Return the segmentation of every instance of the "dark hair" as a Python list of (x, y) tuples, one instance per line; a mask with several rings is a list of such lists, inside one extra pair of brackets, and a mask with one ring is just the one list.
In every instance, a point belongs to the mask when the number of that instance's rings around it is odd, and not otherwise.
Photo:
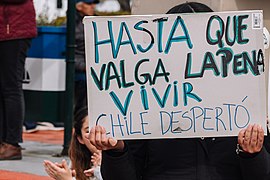
[(78, 137), (82, 138), (81, 130), (84, 122), (85, 122), (86, 118), (88, 115), (88, 107), (84, 107), (79, 110), (76, 113), (74, 117), (74, 122), (73, 127), (74, 131), (72, 137), (69, 149), (69, 156), (71, 160), (72, 164), (72, 168), (75, 169), (76, 175), (76, 180), (89, 180), (89, 177), (86, 176), (83, 171), (90, 168), (92, 164), (91, 163), (91, 158), (92, 154), (85, 144), (81, 144), (78, 140)]
[(185, 13), (189, 13), (202, 12), (213, 12), (213, 10), (211, 8), (204, 4), (196, 2), (188, 2), (175, 6), (168, 11), (167, 14)]

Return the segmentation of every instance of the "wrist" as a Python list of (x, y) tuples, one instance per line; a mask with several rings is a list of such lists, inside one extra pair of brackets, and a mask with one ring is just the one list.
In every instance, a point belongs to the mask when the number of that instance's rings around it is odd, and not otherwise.
[(256, 156), (259, 152), (254, 153), (250, 153), (243, 150), (241, 146), (238, 144), (237, 145), (236, 152), (240, 157), (245, 158), (252, 158)]
[(116, 148), (108, 150), (102, 152), (105, 153), (104, 156), (105, 154), (110, 156), (113, 157), (119, 157), (124, 155), (128, 150), (128, 148), (125, 144), (124, 142), (124, 146), (122, 150), (121, 148), (119, 149), (114, 149)]

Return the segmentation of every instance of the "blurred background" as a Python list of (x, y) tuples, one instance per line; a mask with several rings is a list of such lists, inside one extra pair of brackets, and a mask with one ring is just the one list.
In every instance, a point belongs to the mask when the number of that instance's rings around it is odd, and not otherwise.
[[(54, 23), (58, 23), (61, 24), (65, 19), (67, 8), (67, 1), (69, 0), (34, 0), (34, 4), (36, 9), (37, 19), (38, 24), (41, 25), (51, 24), (52, 25), (57, 25)], [(97, 6), (97, 14), (102, 15), (130, 14), (131, 10), (131, 4), (130, 0), (100, 0), (100, 2)]]

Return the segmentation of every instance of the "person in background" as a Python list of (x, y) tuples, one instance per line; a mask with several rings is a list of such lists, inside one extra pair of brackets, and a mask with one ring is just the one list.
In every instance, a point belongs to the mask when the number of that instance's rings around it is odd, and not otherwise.
[[(104, 180), (180, 180), (252, 180), (256, 179), (265, 180), (270, 180), (270, 146), (269, 135), (264, 138), (264, 131), (262, 127), (255, 124), (247, 127), (239, 132), (238, 137), (198, 138), (172, 139), (131, 140), (117, 140), (106, 136), (106, 131), (104, 127), (98, 126), (92, 127), (90, 132), (89, 139), (91, 143), (103, 152), (101, 169), (102, 175)], [(176, 6), (169, 10), (168, 13), (184, 13), (207, 12), (213, 11), (204, 4), (192, 2), (186, 2), (186, 3)]]
[(95, 146), (91, 145), (88, 139), (89, 129), (89, 124), (88, 111), (87, 106), (77, 111), (74, 118), (74, 130), (71, 141), (69, 152), (69, 156), (71, 160), (71, 168), (69, 168), (66, 161), (64, 160), (60, 163), (53, 163), (47, 160), (44, 161), (44, 165), (45, 169), (49, 176), (57, 180), (67, 180), (72, 179), (72, 176), (75, 176), (76, 180), (91, 180), (103, 180), (100, 173), (101, 157), (101, 151), (97, 150)]
[(19, 144), (22, 140), (22, 127), (24, 119), (24, 102), (22, 86), (25, 62), (27, 51), (30, 46), (31, 39), (37, 35), (35, 16), (35, 11), (32, 0), (0, 0), (0, 160), (18, 160), (22, 158), (21, 148)]
[(77, 0), (76, 7), (77, 12), (76, 13), (76, 26), (75, 39), (76, 43), (75, 54), (75, 106), (74, 111), (75, 113), (80, 109), (85, 106), (87, 106), (87, 94), (86, 75), (86, 69), (85, 50), (84, 29), (84, 27), (82, 21), (84, 16), (94, 16), (95, 14), (95, 8), (97, 3), (99, 3), (99, 0)]

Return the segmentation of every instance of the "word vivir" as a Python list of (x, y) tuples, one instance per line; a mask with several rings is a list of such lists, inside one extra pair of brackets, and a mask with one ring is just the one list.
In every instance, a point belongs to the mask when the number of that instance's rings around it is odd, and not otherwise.
[[(179, 95), (178, 81), (174, 81), (173, 89), (171, 84), (168, 84), (166, 88), (165, 89), (164, 93), (160, 93), (159, 90), (161, 89), (153, 88), (151, 89), (151, 93), (148, 92), (145, 88), (145, 86), (141, 86), (140, 91), (141, 101), (142, 107), (143, 105), (144, 110), (149, 110), (149, 94), (153, 95), (154, 99), (156, 100), (157, 104), (160, 108), (164, 108), (167, 104), (168, 96), (172, 97), (173, 101), (173, 106), (176, 107), (180, 104), (180, 97), (183, 97), (182, 105), (187, 106), (188, 104), (188, 98), (192, 99), (198, 102), (201, 102), (202, 100), (198, 95), (193, 92), (193, 85), (187, 82), (182, 84), (182, 96)], [(121, 101), (118, 95), (113, 91), (109, 93), (111, 98), (116, 106), (119, 110), (124, 116), (126, 115), (129, 109), (129, 105), (132, 99), (134, 91), (130, 90), (127, 94), (125, 98), (124, 103), (121, 103)]]

